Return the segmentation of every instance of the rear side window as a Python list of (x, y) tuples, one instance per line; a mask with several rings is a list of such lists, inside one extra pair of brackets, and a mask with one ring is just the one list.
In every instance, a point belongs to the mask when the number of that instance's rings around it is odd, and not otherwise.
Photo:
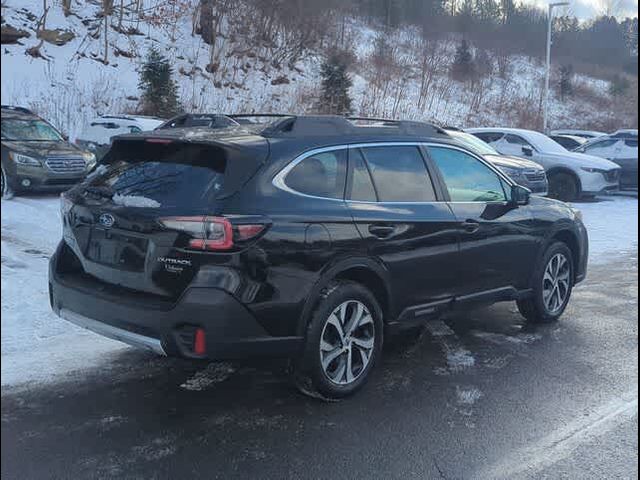
[(436, 200), (434, 189), (423, 158), (417, 147), (413, 146), (382, 146), (362, 148), (362, 152), (369, 167), (378, 196), (379, 202), (431, 202)]
[(89, 193), (96, 192), (105, 197), (110, 197), (114, 203), (125, 206), (153, 208), (170, 208), (196, 210), (210, 208), (212, 202), (224, 187), (226, 164), (223, 151), (214, 147), (195, 145), (159, 145), (142, 142), (130, 142), (128, 146), (119, 150), (119, 154), (112, 158), (105, 172), (95, 177), (90, 183)]
[(304, 159), (300, 162), (287, 174), (285, 182), (288, 187), (297, 192), (307, 195), (324, 198), (343, 199), (345, 186), (347, 158), (347, 149), (342, 149), (315, 154)]
[(350, 179), (349, 195), (348, 198), (354, 201), (361, 201), (374, 202), (378, 199), (368, 170), (360, 151), (361, 150), (354, 150), (350, 152), (350, 161), (352, 164), (352, 171)]
[(451, 201), (456, 202), (487, 202), (506, 201), (507, 197), (504, 188), (504, 183), (498, 174), (477, 159), (461, 151), (448, 148), (431, 147), (429, 151), (431, 157), (440, 170), (447, 188)]
[(625, 142), (626, 146), (632, 148), (638, 148), (638, 141), (636, 138), (635, 140), (627, 139)]

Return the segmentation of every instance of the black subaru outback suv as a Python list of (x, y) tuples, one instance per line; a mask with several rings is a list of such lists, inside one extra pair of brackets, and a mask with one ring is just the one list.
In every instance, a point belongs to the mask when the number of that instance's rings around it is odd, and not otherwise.
[(97, 172), (62, 197), (63, 239), (50, 263), (50, 296), (52, 308), (63, 318), (107, 336), (163, 354), (199, 359), (225, 359), (259, 355), (292, 357), (296, 379), (327, 397), (343, 397), (361, 388), (380, 355), (384, 337), (390, 331), (438, 317), (450, 310), (486, 303), (516, 300), (523, 315), (532, 322), (553, 322), (563, 313), (575, 284), (585, 279), (588, 249), (587, 233), (578, 212), (561, 202), (530, 196), (528, 191), (434, 126), (411, 122), (368, 122), (340, 117), (284, 116), (261, 128), (246, 126), (215, 130), (170, 129), (117, 137)]

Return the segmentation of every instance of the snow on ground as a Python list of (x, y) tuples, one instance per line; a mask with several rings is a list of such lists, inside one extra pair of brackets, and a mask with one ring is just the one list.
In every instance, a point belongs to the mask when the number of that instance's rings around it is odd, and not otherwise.
[[(47, 276), (48, 258), (53, 252), (61, 235), (58, 198), (49, 196), (36, 197), (21, 197), (1, 201), (1, 237), (2, 241), (1, 276), (1, 383), (3, 387), (36, 382), (44, 382), (72, 376), (95, 367), (108, 368), (117, 354), (130, 347), (83, 330), (56, 317), (49, 308)], [(598, 202), (575, 204), (583, 213), (585, 223), (589, 230), (591, 248), (590, 263), (601, 263), (616, 259), (637, 249), (638, 235), (638, 200), (634, 198), (610, 197)], [(185, 388), (195, 388), (211, 379), (195, 379)]]
[(638, 199), (630, 197), (606, 197), (597, 202), (573, 204), (573, 206), (583, 213), (584, 222), (588, 229), (590, 245), (590, 264), (597, 264), (615, 260), (638, 249)]

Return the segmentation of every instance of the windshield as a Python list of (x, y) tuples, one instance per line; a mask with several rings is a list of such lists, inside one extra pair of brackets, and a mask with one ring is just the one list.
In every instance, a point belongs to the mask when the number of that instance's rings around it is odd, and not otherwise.
[(457, 131), (447, 131), (447, 133), (455, 139), (460, 141), (477, 154), (482, 156), (487, 155), (500, 155), (495, 149), (488, 144), (477, 137), (471, 134), (465, 132)]
[(32, 119), (25, 120), (13, 119), (3, 119), (1, 123), (1, 137), (3, 140), (18, 141), (64, 141), (62, 135), (50, 125), (42, 120)]

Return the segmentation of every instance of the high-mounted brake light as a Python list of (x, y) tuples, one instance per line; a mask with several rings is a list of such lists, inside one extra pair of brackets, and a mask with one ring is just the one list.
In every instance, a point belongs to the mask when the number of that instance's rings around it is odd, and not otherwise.
[(188, 247), (195, 250), (212, 251), (224, 251), (234, 248), (234, 241), (244, 241), (252, 239), (261, 233), (266, 226), (262, 224), (242, 224), (234, 226), (228, 219), (223, 217), (194, 216), (192, 217), (169, 217), (160, 219), (160, 223), (166, 228), (183, 232), (187, 234), (191, 237), (188, 242)]

